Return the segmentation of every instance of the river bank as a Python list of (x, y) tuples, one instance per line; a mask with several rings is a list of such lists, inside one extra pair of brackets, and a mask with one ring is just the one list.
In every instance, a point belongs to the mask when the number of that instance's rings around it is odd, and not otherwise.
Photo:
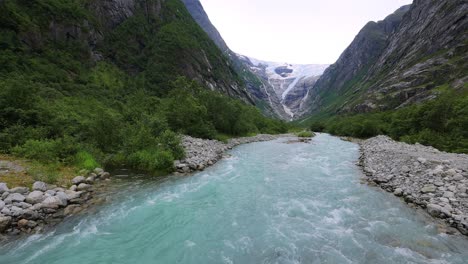
[(360, 142), (361, 154), (359, 163), (367, 176), (368, 182), (378, 185), (383, 189), (403, 199), (407, 203), (423, 209), (434, 218), (443, 220), (453, 229), (447, 228), (446, 232), (455, 234), (455, 229), (468, 236), (468, 155), (442, 152), (434, 148), (417, 144), (413, 145), (397, 142), (386, 136), (379, 136)]
[(40, 233), (47, 228), (56, 224), (66, 217), (77, 214), (91, 206), (94, 191), (110, 180), (110, 174), (102, 169), (97, 168), (92, 172), (86, 173), (86, 176), (78, 176), (72, 179), (71, 183), (71, 187), (67, 188), (39, 181), (34, 182), (32, 188), (26, 187), (21, 187), (9, 188), (6, 183), (0, 183), (0, 240), (2, 240), (1, 233), (10, 236), (26, 234)]
[[(93, 172), (88, 173), (84, 176), (78, 176), (71, 180), (72, 187), (57, 186), (38, 181), (33, 183), (32, 188), (22, 187), (8, 188), (7, 183), (0, 183), (0, 239), (2, 234), (9, 236), (40, 233), (46, 229), (59, 223), (66, 217), (81, 213), (93, 206), (95, 193), (101, 191), (105, 192), (105, 185), (110, 179), (110, 174), (97, 167)], [(186, 136), (182, 136), (182, 144), (186, 153), (185, 160), (174, 162), (176, 173), (188, 173), (203, 170), (223, 158), (224, 152), (242, 144), (272, 140), (289, 135), (259, 135), (251, 137), (234, 138), (225, 143), (215, 140), (206, 140)]]
[(175, 169), (177, 173), (189, 173), (197, 171), (201, 171), (214, 164), (218, 161), (223, 158), (223, 154), (227, 151), (239, 145), (256, 142), (270, 141), (282, 137), (286, 137), (295, 136), (291, 134), (271, 135), (262, 134), (251, 137), (231, 138), (226, 143), (216, 140), (208, 140), (190, 137), (191, 136), (183, 136), (182, 141), (182, 145), (185, 150), (186, 155), (184, 159), (174, 163)]

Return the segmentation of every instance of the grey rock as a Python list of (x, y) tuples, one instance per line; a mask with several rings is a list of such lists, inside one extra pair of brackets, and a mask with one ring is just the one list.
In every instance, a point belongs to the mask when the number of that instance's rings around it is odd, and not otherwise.
[(454, 198), (455, 196), (456, 195), (452, 192), (449, 191), (445, 192), (444, 191), (443, 197), (448, 198)]
[(14, 188), (9, 190), (10, 193), (27, 194), (29, 192), (29, 188), (25, 187), (16, 187)]
[(48, 197), (41, 203), (43, 208), (50, 208), (54, 209), (58, 208), (62, 205), (62, 201), (58, 197), (54, 196), (50, 196), (52, 197)]
[(402, 196), (403, 194), (403, 190), (401, 188), (397, 188), (396, 190), (395, 188), (394, 195), (398, 196)]
[(47, 184), (43, 182), (39, 181), (35, 181), (37, 182), (34, 182), (32, 189), (35, 191), (39, 191), (43, 192), (47, 191)]
[(18, 193), (12, 193), (3, 201), (7, 204), (10, 204), (14, 202), (22, 202), (26, 199), (25, 198), (22, 194)]
[(80, 183), (77, 188), (78, 191), (86, 191), (92, 188), (92, 186), (88, 184), (82, 183)]
[(453, 179), (451, 180), (456, 181), (461, 181), (465, 179), (461, 174), (457, 174), (451, 178)]
[(66, 196), (67, 194), (67, 199), (70, 200), (76, 199), (80, 197), (82, 193), (83, 192), (79, 192), (68, 190), (66, 191), (65, 192)]
[(1, 195), (1, 199), (4, 199), (2, 200), (6, 199), (6, 196), (7, 198), (10, 193), (7, 191), (5, 192)]
[(86, 178), (83, 176), (78, 176), (72, 179), (72, 183), (75, 185), (79, 185), (80, 183), (84, 183), (86, 182)]
[(7, 216), (0, 215), (0, 233), (3, 232), (10, 226), (12, 219), (11, 217)]
[(104, 180), (111, 178), (110, 177), (110, 173), (106, 172), (104, 172), (100, 174), (100, 178)]
[(77, 189), (77, 185), (72, 185), (69, 189), (69, 190), (74, 191), (78, 190)]
[(54, 190), (48, 190), (44, 193), (50, 196), (54, 196), (56, 193), (56, 191)]
[(19, 207), (23, 209), (26, 209), (32, 207), (32, 204), (24, 202), (22, 202), (18, 204)]
[(41, 191), (34, 191), (30, 193), (29, 193), (27, 197), (25, 199), (26, 202), (35, 205), (33, 204), (41, 203), (45, 198), (44, 193)]
[(101, 168), (95, 168), (94, 171), (95, 174), (99, 175), (103, 173), (105, 171)]
[(442, 211), (442, 207), (436, 204), (430, 204), (428, 205), (427, 206), (427, 210), (430, 215), (435, 217), (439, 217)]
[(95, 177), (91, 176), (90, 176), (86, 179), (86, 183), (91, 184), (93, 184), (95, 180)]
[(22, 208), (16, 206), (12, 206), (10, 209), (10, 215), (14, 217), (17, 217), (23, 214), (23, 212), (24, 212)]
[(4, 201), (0, 200), (0, 212), (5, 206), (5, 205)]
[(59, 198), (60, 202), (60, 206), (66, 206), (68, 203), (68, 199), (69, 201), (67, 194), (63, 192), (57, 192), (56, 197)]
[(432, 185), (426, 185), (421, 189), (421, 193), (432, 193), (436, 192), (437, 189), (436, 186)]
[(9, 188), (8, 188), (6, 183), (0, 183), (0, 194), (4, 194), (2, 193), (7, 192), (9, 191)]

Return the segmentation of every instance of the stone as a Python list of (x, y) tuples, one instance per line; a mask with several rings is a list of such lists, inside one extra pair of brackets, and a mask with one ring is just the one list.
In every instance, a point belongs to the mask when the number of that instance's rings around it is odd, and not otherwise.
[(442, 203), (447, 204), (449, 203), (449, 199), (444, 197), (438, 199), (442, 202)]
[(93, 184), (95, 180), (95, 177), (91, 176), (90, 176), (86, 179), (86, 183), (91, 184)]
[(435, 181), (437, 182), (434, 182), (434, 185), (438, 187), (444, 186), (444, 182), (439, 181)]
[(69, 190), (74, 191), (78, 190), (77, 189), (77, 185), (72, 185), (69, 189)]
[(25, 194), (29, 192), (29, 188), (25, 187), (16, 187), (14, 188), (9, 190), (10, 193), (12, 193)]
[(66, 196), (67, 194), (67, 199), (70, 200), (76, 199), (80, 197), (82, 193), (83, 192), (79, 192), (68, 190), (66, 191), (65, 192)]
[(4, 199), (2, 200), (6, 199), (6, 196), (7, 198), (10, 193), (7, 191), (5, 192), (1, 195), (1, 199)]
[(62, 203), (62, 202), (59, 198), (55, 196), (50, 196), (52, 197), (48, 197), (41, 203), (44, 209), (45, 208), (50, 208), (54, 209), (59, 208)]
[(27, 228), (28, 226), (29, 221), (25, 219), (20, 219), (22, 220), (19, 220), (17, 224), (19, 228)]
[(0, 183), (0, 194), (2, 194), (6, 192), (9, 192), (9, 188), (8, 188), (6, 183)]
[(59, 197), (60, 203), (61, 201), (60, 206), (66, 206), (68, 203), (68, 197), (66, 193), (62, 192), (57, 192), (56, 196), (58, 199)]
[(403, 190), (401, 188), (397, 188), (396, 190), (395, 188), (394, 195), (399, 196), (399, 197), (403, 195)]
[(84, 191), (89, 190), (92, 186), (88, 184), (82, 183), (80, 183), (77, 188), (78, 191)]
[(42, 203), (40, 202), (44, 201), (45, 197), (44, 193), (41, 191), (34, 191), (30, 193), (29, 193), (25, 200), (26, 202), (35, 205), (33, 204)]
[(404, 165), (401, 169), (401, 171), (405, 173), (409, 173), (411, 171), (409, 167), (405, 165), (405, 167)]
[(34, 182), (33, 187), (32, 186), (33, 191), (39, 191), (43, 192), (47, 191), (47, 184), (43, 182), (39, 181), (35, 181), (37, 182)]
[(455, 169), (450, 169), (448, 170), (444, 173), (448, 176), (455, 176), (457, 173)]
[(7, 204), (10, 204), (14, 202), (21, 202), (25, 201), (25, 197), (22, 194), (18, 193), (11, 193), (5, 200), (4, 202)]
[(453, 181), (461, 181), (465, 179), (461, 174), (457, 174), (451, 178)]
[(75, 185), (80, 185), (78, 184), (84, 183), (86, 182), (86, 178), (83, 176), (78, 176), (72, 179), (72, 183)]
[(67, 206), (64, 210), (64, 214), (67, 215), (73, 215), (79, 213), (81, 210), (82, 212), (82, 207), (79, 205), (74, 204)]
[(54, 190), (47, 190), (45, 193), (49, 196), (54, 196), (56, 193), (56, 191)]
[(1, 200), (0, 201), (0, 212), (5, 206), (5, 202)]
[(442, 209), (442, 207), (438, 205), (434, 204), (428, 204), (427, 206), (427, 210), (430, 215), (434, 217), (439, 217), (441, 213)]
[(3, 232), (10, 226), (12, 219), (11, 217), (7, 216), (0, 215), (0, 232)]
[(420, 190), (422, 194), (423, 193), (435, 193), (437, 189), (436, 186), (432, 185), (426, 185)]
[(103, 173), (105, 171), (101, 168), (95, 168), (94, 171), (95, 174), (99, 175)]
[(16, 217), (17, 217), (23, 214), (23, 209), (19, 207), (15, 206), (12, 206), (10, 209), (10, 215)]
[(449, 191), (445, 192), (444, 191), (443, 197), (448, 198), (454, 198), (455, 196), (456, 195), (452, 192)]
[(19, 203), (16, 205), (23, 209), (26, 209), (32, 207), (32, 204), (26, 203), (27, 202), (23, 202)]
[(104, 173), (100, 174), (100, 178), (104, 180), (111, 178), (110, 177), (110, 173), (106, 172), (102, 172)]
[(426, 164), (427, 160), (425, 158), (419, 157), (417, 160), (418, 162), (422, 164)]

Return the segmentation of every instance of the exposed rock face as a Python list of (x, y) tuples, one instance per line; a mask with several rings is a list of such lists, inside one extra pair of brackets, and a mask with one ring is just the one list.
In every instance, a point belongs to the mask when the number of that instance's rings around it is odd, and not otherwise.
[[(309, 92), (309, 99), (302, 109), (302, 114), (312, 114), (324, 111), (331, 113), (350, 112), (356, 113), (399, 108), (414, 103), (434, 98), (438, 94), (431, 89), (446, 84), (456, 89), (462, 89), (468, 79), (466, 72), (468, 57), (467, 47), (468, 33), (468, 3), (463, 0), (449, 0), (433, 1), (415, 0), (411, 6), (404, 6), (384, 20), (377, 23), (371, 22), (365, 26), (335, 64), (328, 68)], [(339, 98), (330, 101), (326, 98)]]
[(219, 32), (211, 22), (202, 5), (199, 0), (182, 0), (193, 18), (223, 52), (229, 58), (230, 62), (238, 74), (243, 80), (247, 90), (246, 91), (250, 101), (266, 114), (270, 116), (283, 118), (284, 119), (289, 119), (290, 117), (285, 111), (279, 99), (275, 95), (273, 87), (260, 76), (257, 76), (251, 69), (248, 61), (244, 60), (243, 57), (238, 55), (231, 50), (227, 45)]
[(370, 22), (361, 30), (347, 49), (342, 54), (335, 64), (326, 69), (324, 73), (309, 92), (307, 101), (300, 110), (301, 114), (308, 113), (315, 113), (325, 107), (322, 103), (323, 99), (332, 94), (345, 94), (349, 88), (348, 83), (359, 76), (368, 69), (373, 62), (378, 58), (385, 48), (390, 36), (398, 27), (405, 13), (409, 10), (409, 6), (404, 6), (383, 20), (378, 22)]
[(468, 236), (468, 155), (441, 152), (433, 148), (420, 145), (411, 145), (397, 142), (385, 136), (378, 136), (361, 143), (361, 154), (360, 163), (368, 177), (369, 182), (375, 183), (385, 190), (403, 198), (407, 202), (425, 209), (433, 217), (444, 219), (450, 225)]
[(238, 56), (245, 64), (249, 66), (250, 70), (264, 81), (265, 86), (269, 86), (269, 90), (275, 93), (268, 93), (269, 98), (268, 99), (274, 102), (279, 102), (287, 115), (285, 119), (290, 120), (295, 118), (301, 107), (308, 97), (308, 92), (313, 86), (317, 80), (329, 65), (319, 64), (306, 64), (302, 65), (298, 64), (289, 64), (273, 62), (268, 62), (242, 56)]

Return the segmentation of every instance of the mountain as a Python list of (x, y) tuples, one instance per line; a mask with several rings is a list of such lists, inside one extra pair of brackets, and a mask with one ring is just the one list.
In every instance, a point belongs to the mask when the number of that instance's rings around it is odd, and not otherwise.
[(238, 136), (254, 133), (284, 133), (288, 129), (283, 122), (265, 118), (253, 105), (254, 101), (241, 74), (226, 55), (194, 20), (180, 0), (50, 0), (32, 1), (2, 0), (0, 4), (0, 113), (0, 154), (11, 154), (58, 168), (64, 164), (79, 168), (89, 168), (107, 165), (126, 166), (149, 171), (173, 169), (174, 160), (184, 157), (177, 134), (184, 134), (197, 137), (224, 139), (225, 135)]
[(310, 90), (307, 101), (300, 110), (300, 116), (328, 116), (341, 113), (362, 113), (374, 111), (397, 109), (411, 104), (425, 101), (437, 97), (438, 87), (448, 86), (454, 89), (461, 89), (466, 86), (467, 76), (467, 27), (468, 2), (463, 0), (451, 0), (435, 1), (415, 0), (411, 6), (404, 6), (382, 21), (376, 22), (369, 22), (359, 33), (349, 47), (345, 50), (336, 63), (329, 67)]
[(264, 61), (240, 55), (238, 56), (245, 64), (249, 66), (250, 70), (271, 86), (275, 94), (269, 97), (276, 97), (281, 103), (285, 111), (288, 115), (288, 119), (294, 119), (295, 115), (309, 95), (307, 93), (329, 65), (313, 64), (293, 64)]
[(246, 88), (255, 105), (264, 112), (267, 116), (278, 117), (284, 119), (290, 119), (290, 115), (285, 112), (281, 99), (275, 96), (274, 88), (264, 79), (256, 74), (250, 67), (249, 62), (244, 60), (229, 48), (219, 32), (211, 22), (208, 16), (199, 0), (182, 0), (188, 10), (194, 19), (200, 26), (224, 53), (229, 58), (230, 63), (246, 85)]

